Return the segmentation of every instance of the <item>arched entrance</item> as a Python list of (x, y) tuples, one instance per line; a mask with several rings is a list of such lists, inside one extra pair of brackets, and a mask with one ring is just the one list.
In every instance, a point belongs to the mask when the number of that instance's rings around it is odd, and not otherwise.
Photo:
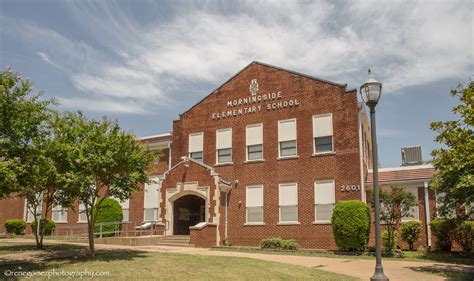
[(193, 195), (186, 195), (181, 197), (174, 201), (173, 208), (173, 235), (189, 235), (190, 233), (189, 227), (205, 221), (205, 200), (199, 196)]

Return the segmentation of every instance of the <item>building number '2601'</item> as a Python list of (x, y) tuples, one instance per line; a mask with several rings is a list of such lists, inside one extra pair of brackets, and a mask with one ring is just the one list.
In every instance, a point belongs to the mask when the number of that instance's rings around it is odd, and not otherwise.
[(360, 185), (343, 185), (340, 187), (340, 191), (343, 192), (360, 191), (361, 189)]

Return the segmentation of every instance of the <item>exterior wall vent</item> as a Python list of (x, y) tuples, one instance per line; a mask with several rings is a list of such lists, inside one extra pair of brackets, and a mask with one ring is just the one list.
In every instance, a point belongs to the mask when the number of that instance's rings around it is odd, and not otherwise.
[(422, 155), (422, 150), (421, 145), (416, 145), (418, 146), (403, 147), (401, 148), (402, 166), (418, 165), (423, 164)]

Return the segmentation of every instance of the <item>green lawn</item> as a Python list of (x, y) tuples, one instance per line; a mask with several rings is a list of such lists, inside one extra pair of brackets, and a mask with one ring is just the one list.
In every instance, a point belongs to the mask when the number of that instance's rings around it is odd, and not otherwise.
[[(395, 261), (403, 261), (426, 262), (439, 262), (457, 264), (461, 264), (474, 265), (474, 258), (461, 257), (458, 253), (429, 252), (416, 251), (404, 251), (404, 258), (383, 257), (383, 259), (387, 259)], [(356, 259), (375, 259), (374, 256), (348, 254), (318, 253), (320, 252), (291, 251), (284, 251), (262, 250), (255, 248), (219, 247), (211, 250), (222, 251), (234, 251), (269, 254), (280, 255), (286, 255), (309, 256), (333, 258)]]
[[(99, 278), (104, 278), (120, 280), (148, 279), (187, 280), (302, 280), (358, 280), (351, 277), (327, 272), (314, 268), (241, 258), (231, 257), (198, 256), (182, 254), (154, 253), (129, 250), (101, 250), (95, 259), (90, 259), (84, 255), (86, 248), (81, 246), (57, 244), (55, 245), (47, 245), (46, 250), (40, 253), (48, 253), (50, 257), (46, 260), (38, 259), (32, 262), (19, 261), (2, 263), (2, 259), (0, 255), (0, 279), (4, 278), (3, 274), (7, 271), (22, 271), (26, 272), (37, 271), (44, 271), (86, 272), (106, 272)], [(0, 253), (5, 254), (21, 254), (28, 255), (35, 251), (32, 244), (19, 244), (7, 243), (0, 241)], [(45, 276), (29, 278), (25, 277), (12, 277), (6, 280), (49, 279)], [(73, 256), (63, 257), (64, 253), (74, 253)], [(59, 276), (51, 279), (67, 279)]]

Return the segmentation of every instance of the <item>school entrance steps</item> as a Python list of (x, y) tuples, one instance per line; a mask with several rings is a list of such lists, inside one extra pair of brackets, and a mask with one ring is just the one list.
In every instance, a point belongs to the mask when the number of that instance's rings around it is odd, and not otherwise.
[(194, 245), (190, 243), (190, 236), (188, 235), (173, 235), (169, 236), (162, 236), (160, 241), (154, 245), (163, 246), (169, 246), (188, 247), (194, 247)]
[[(159, 235), (155, 235), (151, 236), (147, 236), (125, 237), (114, 237), (94, 238), (95, 244), (115, 245), (128, 246), (164, 246), (187, 247), (193, 247), (196, 245), (190, 244), (190, 239), (189, 235), (173, 235), (169, 236)], [(73, 241), (83, 243), (88, 243), (88, 239), (79, 239)]]

